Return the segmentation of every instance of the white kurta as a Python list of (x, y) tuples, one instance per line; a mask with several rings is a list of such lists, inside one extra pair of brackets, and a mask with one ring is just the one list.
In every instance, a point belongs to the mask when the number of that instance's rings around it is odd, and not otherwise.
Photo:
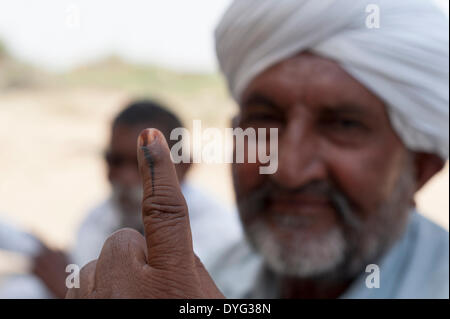
[[(370, 273), (363, 272), (341, 297), (345, 299), (388, 298), (449, 298), (449, 232), (414, 211), (411, 216), (408, 227), (402, 236), (381, 259), (377, 264), (380, 270), (380, 283), (379, 288), (370, 288), (366, 286), (366, 278)], [(212, 267), (210, 272), (214, 278), (217, 285), (227, 298), (278, 298), (277, 291), (277, 278), (272, 272), (268, 271), (260, 257), (250, 249), (244, 240), (229, 249), (227, 253)]]
[[(182, 187), (182, 191), (189, 209), (189, 215), (193, 240), (193, 244), (194, 250), (206, 267), (232, 242), (238, 241), (241, 237), (241, 228), (239, 218), (237, 212), (218, 203), (211, 195), (196, 187), (187, 183), (183, 183)], [(80, 227), (72, 256), (75, 263), (79, 265), (83, 265), (94, 259), (98, 258), (104, 242), (112, 233), (120, 227), (120, 217), (119, 213), (112, 204), (110, 198), (92, 210), (88, 215)]]

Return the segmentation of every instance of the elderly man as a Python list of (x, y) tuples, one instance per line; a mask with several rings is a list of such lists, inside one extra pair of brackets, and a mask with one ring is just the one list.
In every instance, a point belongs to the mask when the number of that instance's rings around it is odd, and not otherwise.
[[(99, 259), (87, 265), (81, 272), (81, 288), (69, 291), (68, 297), (92, 297), (205, 298), (224, 297), (320, 298), (448, 298), (449, 242), (448, 233), (417, 213), (414, 208), (414, 196), (443, 166), (448, 154), (448, 21), (431, 2), (416, 0), (377, 1), (235, 0), (225, 14), (216, 32), (217, 50), (221, 68), (227, 79), (230, 91), (241, 108), (234, 125), (244, 128), (278, 128), (278, 170), (272, 175), (259, 175), (259, 163), (233, 164), (233, 178), (240, 215), (248, 240), (230, 248), (209, 275), (192, 249), (188, 210), (179, 187), (167, 144), (159, 131), (153, 129), (143, 130), (138, 143), (138, 155), (144, 188), (143, 217), (145, 238), (130, 230), (118, 231), (106, 241)], [(366, 21), (370, 14), (380, 14), (379, 28)]]

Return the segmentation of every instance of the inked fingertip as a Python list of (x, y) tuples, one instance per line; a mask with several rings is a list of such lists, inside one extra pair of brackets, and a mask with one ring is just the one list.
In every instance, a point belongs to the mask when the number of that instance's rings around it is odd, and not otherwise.
[(138, 141), (138, 145), (141, 147), (149, 145), (148, 144), (148, 129), (145, 129), (140, 133)]
[(157, 139), (157, 137), (158, 133), (156, 129), (150, 128), (146, 128), (140, 133), (139, 138), (139, 146), (141, 147), (145, 147), (152, 143), (153, 140)]
[(152, 128), (148, 130), (148, 142), (149, 144), (158, 139), (159, 134), (163, 134), (157, 129)]

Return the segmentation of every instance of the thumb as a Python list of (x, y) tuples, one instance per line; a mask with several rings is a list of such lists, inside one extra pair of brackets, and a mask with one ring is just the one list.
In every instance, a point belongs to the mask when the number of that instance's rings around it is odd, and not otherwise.
[(194, 262), (194, 257), (187, 205), (181, 191), (174, 166), (170, 157), (170, 151), (167, 143), (162, 133), (156, 129), (146, 129), (139, 135), (137, 155), (143, 186), (143, 197), (142, 210), (144, 227), (148, 253), (148, 264), (152, 267), (160, 269), (166, 269), (173, 266), (178, 267), (183, 264)]

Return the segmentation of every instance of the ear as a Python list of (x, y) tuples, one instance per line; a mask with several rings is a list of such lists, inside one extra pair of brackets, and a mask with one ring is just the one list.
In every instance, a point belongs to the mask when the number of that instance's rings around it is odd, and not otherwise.
[(416, 192), (422, 188), (430, 179), (444, 167), (445, 161), (437, 155), (433, 154), (420, 152), (416, 152), (415, 154), (414, 162), (416, 173)]
[(106, 149), (103, 153), (103, 157), (105, 165), (105, 169), (108, 181), (111, 183), (112, 183), (114, 178), (113, 179), (113, 174), (112, 170), (113, 170), (108, 159), (109, 155), (108, 157), (109, 151), (107, 150)]
[(239, 122), (240, 118), (239, 115), (236, 115), (232, 117), (231, 120), (231, 125), (232, 129), (234, 129), (238, 127)]

